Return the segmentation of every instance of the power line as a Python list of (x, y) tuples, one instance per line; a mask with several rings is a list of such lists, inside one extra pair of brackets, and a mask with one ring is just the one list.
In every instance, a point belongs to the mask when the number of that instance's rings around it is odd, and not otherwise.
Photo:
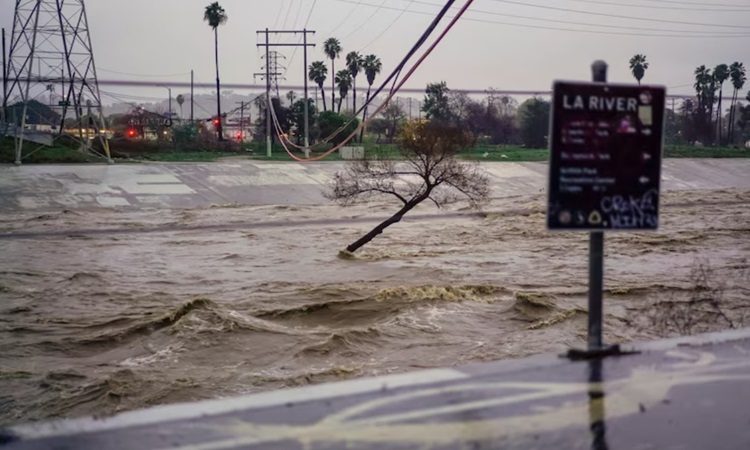
[(415, 0), (410, 0), (408, 4), (406, 5), (405, 9), (400, 12), (397, 17), (390, 22), (390, 23), (384, 30), (368, 43), (362, 47), (361, 47), (360, 51), (362, 51), (375, 42), (387, 32), (403, 15), (407, 11), (414, 1)]
[(286, 25), (288, 21), (288, 19), (294, 3), (294, 0), (290, 0), (289, 6), (287, 10), (283, 24), (281, 28), (284, 29), (286, 28)]
[[(372, 6), (378, 8), (370, 14), (360, 25), (354, 28), (349, 34), (345, 35), (342, 39), (346, 39), (355, 33), (361, 30), (362, 27), (369, 23), (372, 18), (382, 9), (396, 9), (394, 8), (384, 7), (387, 0), (383, 0), (380, 5), (377, 6), (369, 4), (365, 6)], [(353, 3), (353, 1), (347, 1), (347, 3)], [(366, 4), (360, 2), (361, 6)]]
[(718, 12), (750, 12), (750, 6), (738, 7), (743, 9), (710, 8), (677, 7), (673, 6), (638, 5), (629, 3), (625, 4), (617, 2), (590, 0), (568, 0), (571, 1), (582, 3), (606, 5), (610, 5), (629, 8), (644, 8), (648, 9), (671, 10), (697, 11)]
[[(577, 25), (606, 28), (611, 29), (618, 29), (640, 31), (646, 31), (684, 33), (707, 34), (746, 35), (747, 32), (704, 31), (696, 30), (672, 30), (656, 28), (636, 27), (620, 26), (608, 24), (601, 24), (551, 19), (512, 14), (501, 13), (493, 11), (479, 10), (473, 9), (472, 12), (491, 15), (540, 21), (555, 23), (560, 23), (573, 25)], [(413, 0), (413, 3), (434, 6), (440, 6), (442, 5), (418, 0)], [(464, 20), (473, 20), (469, 18)]]
[[(313, 0), (313, 2), (305, 22), (303, 29), (306, 29), (308, 25), (316, 4), (318, 0)], [(291, 67), (297, 52), (298, 47), (295, 46), (292, 54), (290, 58), (288, 66)], [(303, 38), (301, 36), (296, 43), (300, 44)], [(288, 69), (288, 67), (283, 74), (285, 75)], [(307, 72), (307, 68), (305, 68), (305, 73)]]
[[(656, 0), (640, 0), (645, 1), (657, 3), (679, 4), (682, 5), (705, 5), (705, 2), (688, 2), (684, 1)], [(713, 4), (713, 6), (720, 7), (743, 7), (747, 5), (727, 4)]]
[(279, 20), (281, 16), (281, 12), (283, 11), (284, 5), (284, 1), (286, 0), (281, 0), (279, 4), (279, 9), (277, 13), (277, 16), (274, 22), (273, 28), (276, 28), (278, 24)]
[[(382, 110), (393, 96), (409, 78), (420, 65), (430, 54), (457, 22), (472, 4), (473, 0), (467, 0), (464, 6), (454, 15), (452, 20), (439, 36), (417, 61), (408, 72), (404, 78), (396, 88), (392, 90), (385, 103), (380, 105), (368, 120), (363, 121), (359, 128), (364, 129), (367, 123)], [(400, 72), (406, 63), (427, 40), (429, 36), (435, 29), (455, 0), (448, 0), (445, 6), (433, 21), (404, 59), (397, 67), (391, 75), (375, 93), (375, 96), (389, 83), (390, 79)], [(341, 143), (328, 150), (321, 155), (314, 158), (309, 158), (301, 159), (292, 154), (283, 143), (283, 139), (281, 142), (288, 154), (294, 159), (300, 161), (313, 161), (323, 159), (338, 149), (347, 141), (355, 136), (358, 130), (355, 130)], [(366, 110), (367, 103), (361, 108)]]
[[(393, 79), (399, 75), (402, 70), (411, 58), (425, 43), (440, 22), (446, 15), (450, 8), (456, 0), (447, 0), (446, 5), (444, 5), (439, 13), (433, 19), (428, 27), (396, 67), (387, 78), (374, 92), (371, 98), (354, 113), (351, 119), (337, 130), (330, 136), (321, 142), (327, 142), (346, 128), (361, 112), (366, 111), (368, 106), (391, 81)], [(468, 0), (464, 10), (470, 5), (473, 0)], [(390, 99), (394, 94), (392, 90), (388, 98)], [(273, 107), (269, 110), (274, 113)]]
[(292, 28), (296, 28), (298, 23), (300, 14), (303, 8), (303, 2), (300, 2), (300, 4), (298, 8), (297, 7), (297, 12), (293, 23)]
[(311, 17), (313, 11), (314, 11), (317, 1), (318, 0), (313, 0), (313, 2), (307, 18), (305, 22), (305, 24), (303, 28), (305, 28), (307, 27)]
[[(525, 28), (541, 29), (581, 33), (628, 36), (645, 37), (658, 37), (681, 38), (727, 38), (746, 37), (750, 36), (750, 31), (743, 33), (727, 34), (727, 32), (713, 32), (722, 34), (697, 34), (699, 35), (660, 34), (624, 33), (590, 30), (575, 29), (513, 23), (472, 18), (461, 18), (465, 21), (493, 24)], [(420, 11), (409, 10), (405, 11), (413, 14), (428, 15), (431, 17), (432, 13)], [(388, 9), (397, 11), (401, 11), (404, 9), (389, 7), (382, 7), (382, 9)], [(339, 2), (352, 3), (353, 0), (333, 0)], [(362, 6), (378, 7), (378, 5), (362, 3)], [(677, 32), (684, 33), (684, 31), (668, 30), (663, 30), (666, 32)]]
[(362, 0), (359, 0), (351, 9), (348, 13), (338, 24), (333, 30), (325, 34), (325, 35), (332, 36), (341, 26), (347, 22), (347, 21), (361, 3)]
[(702, 26), (726, 28), (731, 28), (750, 29), (750, 26), (716, 24), (714, 24), (695, 22), (675, 21), (663, 19), (646, 18), (605, 13), (600, 13), (589, 11), (578, 10), (542, 5), (533, 4), (510, 0), (491, 0), (496, 2), (510, 4), (525, 6), (534, 8), (559, 11), (607, 17), (635, 20), (686, 25)]

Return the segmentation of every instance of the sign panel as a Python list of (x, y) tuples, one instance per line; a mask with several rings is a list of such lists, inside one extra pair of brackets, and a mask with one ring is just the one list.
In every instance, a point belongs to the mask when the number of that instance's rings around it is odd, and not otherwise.
[(658, 228), (659, 194), (666, 90), (662, 87), (570, 82), (556, 82), (554, 86), (550, 138), (550, 167), (547, 221), (548, 229), (565, 230), (654, 230)]
[(69, 102), (64, 100), (60, 101), (58, 101), (58, 106), (64, 107), (68, 107), (69, 106)]

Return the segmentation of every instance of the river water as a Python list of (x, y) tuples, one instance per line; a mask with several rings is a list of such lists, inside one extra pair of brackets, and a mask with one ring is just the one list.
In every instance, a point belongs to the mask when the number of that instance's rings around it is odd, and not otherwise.
[[(542, 196), (494, 199), (481, 216), (462, 210), (440, 213), (426, 206), (387, 231), (352, 258), (338, 252), (394, 209), (393, 204), (377, 203), (346, 208), (334, 206), (219, 207), (181, 210), (98, 210), (5, 214), (0, 222), (0, 308), (0, 424), (85, 415), (102, 415), (159, 404), (215, 398), (357, 377), (555, 352), (586, 344), (587, 235), (583, 233), (551, 233), (545, 230)], [(734, 326), (742, 325), (750, 290), (750, 190), (670, 192), (664, 195), (660, 233), (608, 233), (605, 250), (605, 339), (609, 342), (629, 342), (688, 332), (724, 329), (731, 325), (716, 314), (708, 314), (691, 330), (657, 318), (660, 306), (694, 299), (705, 310), (702, 295), (717, 299)], [(702, 279), (696, 280), (696, 267), (707, 268)]]

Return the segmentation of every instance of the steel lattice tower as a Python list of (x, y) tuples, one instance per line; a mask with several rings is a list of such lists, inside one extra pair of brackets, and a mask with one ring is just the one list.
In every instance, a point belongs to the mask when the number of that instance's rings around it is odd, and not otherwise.
[[(261, 68), (264, 72), (254, 73), (254, 77), (259, 77), (264, 80), (268, 76), (270, 81), (269, 88), (271, 92), (276, 92), (276, 97), (280, 98), (279, 85), (279, 80), (286, 80), (283, 76), (282, 70), (285, 71), (286, 67), (279, 63), (279, 59), (286, 59), (284, 55), (276, 51), (268, 51), (268, 61)], [(265, 54), (260, 58), (266, 59)]]
[[(111, 163), (109, 148), (106, 132), (90, 34), (84, 0), (16, 0), (13, 28), (9, 51), (7, 72), (8, 90), (4, 98), (4, 108), (6, 119), (6, 134), (15, 135), (15, 146), (16, 164), (21, 164), (22, 160), (41, 147), (34, 145), (30, 151), (25, 151), (24, 142), (32, 141), (49, 145), (56, 139), (64, 136), (80, 143), (82, 151), (90, 151), (105, 157)], [(92, 139), (98, 139), (101, 145), (98, 152), (91, 147)], [(74, 125), (69, 120), (66, 128), (66, 119), (74, 119)], [(23, 113), (18, 118), (21, 104)], [(39, 103), (48, 107), (41, 108)]]

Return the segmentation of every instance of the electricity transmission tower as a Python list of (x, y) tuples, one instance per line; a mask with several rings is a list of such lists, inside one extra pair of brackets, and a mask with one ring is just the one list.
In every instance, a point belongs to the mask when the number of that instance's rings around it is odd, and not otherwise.
[[(106, 134), (92, 46), (84, 0), (16, 0), (13, 28), (9, 51), (6, 77), (8, 88), (2, 104), (6, 119), (4, 133), (15, 137), (15, 163), (19, 164), (32, 153), (64, 136), (80, 145), (80, 150), (99, 154), (112, 163)], [(93, 139), (98, 139), (101, 145), (98, 152), (90, 146)]]
[(279, 59), (286, 59), (286, 57), (277, 51), (269, 51), (267, 55), (260, 56), (262, 59), (266, 59), (266, 64), (261, 68), (264, 72), (253, 73), (254, 77), (259, 77), (264, 80), (268, 77), (267, 81), (270, 91), (275, 91), (277, 98), (280, 98), (279, 85), (279, 80), (285, 80), (282, 70), (287, 68), (279, 63)]

